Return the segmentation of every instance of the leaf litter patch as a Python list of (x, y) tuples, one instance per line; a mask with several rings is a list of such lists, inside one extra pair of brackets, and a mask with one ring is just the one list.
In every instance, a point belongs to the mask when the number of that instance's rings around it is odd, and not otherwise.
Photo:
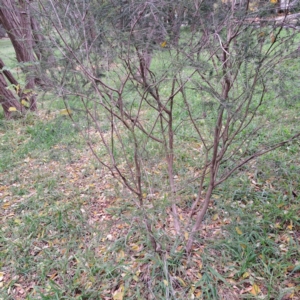
[[(5, 237), (1, 244), (1, 251), (5, 259), (0, 271), (0, 290), (13, 299), (25, 299), (29, 295), (38, 299), (40, 293), (54, 298), (57, 288), (60, 292), (56, 295), (68, 294), (66, 286), (71, 283), (72, 296), (81, 297), (87, 290), (104, 299), (123, 299), (134, 296), (134, 292), (145, 288), (154, 289), (162, 282), (162, 289), (172, 285), (179, 296), (189, 299), (205, 299), (215, 287), (225, 300), (248, 296), (261, 297), (268, 294), (268, 288), (265, 283), (264, 270), (255, 269), (255, 265), (266, 265), (270, 259), (257, 247), (255, 261), (242, 271), (241, 261), (246, 260), (249, 241), (244, 236), (249, 233), (243, 216), (237, 217), (224, 210), (216, 209), (212, 203), (192, 255), (189, 259), (183, 255), (183, 245), (179, 244), (174, 249), (166, 248), (166, 255), (158, 259), (151, 253), (143, 225), (143, 220), (130, 200), (132, 196), (117, 185), (110, 174), (96, 165), (87, 149), (73, 154), (75, 158), (71, 162), (39, 159), (28, 157), (12, 171), (19, 177), (2, 174), (0, 191), (1, 199), (1, 230)], [(279, 251), (275, 260), (279, 262), (285, 254), (290, 256), (285, 268), (280, 269), (282, 276), (278, 278), (281, 291), (285, 295), (283, 299), (297, 299), (299, 292), (297, 288), (297, 280), (299, 272), (299, 260), (293, 242), (299, 241), (299, 222), (284, 217), (291, 210), (300, 209), (296, 200), (277, 204), (277, 209), (288, 212), (279, 215), (271, 225), (273, 231), (268, 236)], [(164, 212), (159, 212), (153, 224), (161, 239), (167, 235), (166, 245), (173, 245), (175, 234), (171, 214), (168, 207)], [(229, 238), (237, 245), (241, 258), (230, 258), (227, 252), (215, 246), (216, 241)], [(146, 207), (156, 209), (167, 194), (157, 191), (150, 196), (145, 194)], [(276, 191), (271, 182), (266, 181), (267, 185), (259, 184), (250, 172), (249, 179), (253, 184), (252, 189), (256, 194), (268, 189)], [(237, 199), (235, 208), (255, 211), (247, 199)], [(178, 213), (182, 223), (188, 225), (188, 210), (183, 207)], [(159, 271), (152, 273), (162, 263), (169, 265), (167, 278)], [(25, 250), (27, 260), (32, 262), (27, 266), (20, 259)], [(57, 260), (66, 264), (65, 269), (53, 261)], [(12, 250), (19, 257), (17, 262), (13, 261)], [(21, 245), (23, 238), (27, 239), (27, 249)], [(179, 265), (173, 268), (174, 260), (178, 256)], [(111, 268), (123, 270), (118, 274), (114, 274)], [(214, 202), (220, 201), (220, 195), (214, 195)], [(183, 233), (184, 240), (188, 239), (188, 233)], [(56, 145), (61, 152), (63, 148)], [(39, 268), (42, 263), (46, 266)]]

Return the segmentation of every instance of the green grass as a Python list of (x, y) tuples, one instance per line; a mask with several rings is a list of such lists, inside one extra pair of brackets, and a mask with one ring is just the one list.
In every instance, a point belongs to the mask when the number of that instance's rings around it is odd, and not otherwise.
[[(1, 177), (1, 271), (3, 276), (0, 294), (3, 299), (94, 299), (111, 298), (114, 293), (124, 291), (126, 299), (145, 299), (148, 292), (164, 299), (173, 293), (175, 299), (187, 299), (193, 293), (197, 299), (216, 299), (234, 296), (243, 291), (243, 299), (257, 298), (250, 294), (252, 285), (257, 284), (266, 299), (276, 298), (281, 299), (287, 295), (298, 295), (299, 277), (299, 196), (294, 197), (292, 191), (298, 193), (300, 169), (298, 151), (299, 145), (295, 144), (279, 149), (271, 154), (257, 160), (256, 164), (246, 168), (217, 190), (214, 196), (215, 205), (210, 208), (204, 223), (204, 228), (198, 242), (198, 250), (189, 258), (184, 255), (180, 241), (173, 243), (162, 227), (155, 233), (168, 251), (168, 256), (160, 258), (152, 251), (142, 222), (132, 223), (132, 214), (139, 218), (139, 212), (129, 203), (115, 196), (113, 184), (106, 180), (103, 187), (98, 178), (105, 178), (105, 172), (97, 167), (90, 155), (83, 147), (84, 143), (77, 135), (68, 119), (59, 116), (51, 120), (33, 118), (28, 125), (25, 121), (2, 121), (1, 140), (1, 155), (5, 154)], [(157, 223), (167, 218), (167, 212), (162, 209), (162, 201), (152, 208)], [(110, 202), (110, 209), (102, 210), (102, 204)], [(108, 221), (103, 223), (100, 215), (105, 215)], [(166, 248), (173, 244), (171, 249)]]
[(17, 73), (15, 69), (17, 67), (18, 63), (16, 59), (16, 57), (14, 49), (12, 46), (10, 39), (6, 38), (2, 39), (0, 39), (0, 56), (3, 61), (8, 69), (15, 75), (17, 75)]
[[(54, 95), (48, 95), (41, 103), (42, 108), (40, 114), (28, 114), (22, 119), (7, 121), (0, 118), (0, 299), (10, 300), (27, 299), (114, 299), (155, 299), (299, 299), (299, 283), (300, 175), (299, 140), (257, 159), (241, 169), (215, 191), (212, 204), (209, 209), (191, 255), (187, 256), (184, 251), (184, 239), (177, 239), (171, 230), (169, 206), (170, 198), (163, 184), (167, 179), (165, 166), (160, 165), (161, 150), (153, 143), (143, 152), (150, 183), (154, 190), (155, 198), (147, 198), (147, 213), (153, 224), (155, 238), (161, 243), (163, 250), (161, 257), (153, 251), (143, 220), (143, 214), (133, 203), (133, 195), (121, 189), (106, 170), (99, 166), (89, 151), (78, 129), (88, 132), (87, 122), (81, 120), (78, 110), (82, 108), (75, 97), (69, 102), (79, 127), (74, 126), (72, 121), (58, 112), (64, 107), (61, 101), (54, 99)], [(267, 139), (270, 144), (287, 137), (299, 129), (299, 104), (286, 102), (281, 99), (273, 99), (270, 91), (269, 98), (273, 105), (262, 107), (250, 130), (267, 119), (277, 121), (280, 126), (269, 127), (259, 135), (254, 135), (251, 148), (241, 150), (251, 152)], [(199, 142), (191, 133), (189, 126), (184, 124), (176, 133), (175, 138), (181, 147), (176, 153), (175, 168), (179, 179), (198, 168)], [(200, 99), (190, 91), (188, 95), (193, 101), (195, 114), (207, 113), (208, 119), (203, 122), (203, 132), (210, 128), (210, 115), (215, 115), (214, 106), (209, 104), (209, 99)], [(191, 206), (192, 196), (197, 190), (197, 182), (187, 183), (180, 199), (181, 214), (185, 217), (185, 210)], [(181, 101), (177, 101), (176, 118), (186, 119), (186, 114), (181, 109)], [(100, 145), (99, 154), (103, 150), (96, 135), (92, 135), (93, 145)], [(11, 58), (13, 52), (8, 46), (0, 49)], [(138, 97), (133, 91), (128, 90), (127, 99)], [(100, 120), (105, 132), (109, 132), (109, 125)], [(151, 114), (145, 116), (147, 122), (151, 123)], [(155, 59), (152, 66), (162, 66)], [(126, 143), (130, 143), (130, 136), (124, 136)], [(150, 159), (155, 152), (156, 159)], [(292, 90), (293, 97), (298, 91)], [(129, 151), (127, 157), (133, 158)]]
[[(50, 119), (46, 122), (39, 119), (36, 115), (28, 114), (25, 119), (17, 120), (13, 123), (8, 122), (4, 120), (0, 121), (0, 132), (2, 135), (2, 141), (0, 145), (1, 156), (0, 165), (0, 171), (4, 171), (13, 167), (19, 164), (19, 159), (25, 159), (26, 157), (43, 159), (46, 161), (51, 160), (55, 160), (59, 161), (65, 158), (72, 160), (72, 156), (71, 149), (83, 143), (76, 138), (78, 132), (70, 120), (58, 115), (54, 119)], [(65, 150), (59, 151), (53, 150), (58, 143)]]

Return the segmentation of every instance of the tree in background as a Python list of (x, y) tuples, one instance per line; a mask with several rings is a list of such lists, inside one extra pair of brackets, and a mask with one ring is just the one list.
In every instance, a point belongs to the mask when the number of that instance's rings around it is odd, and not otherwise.
[[(6, 72), (2, 72), (1, 77), (0, 93), (1, 97), (1, 103), (7, 118), (10, 116), (10, 111), (17, 110), (21, 112), (27, 107), (32, 111), (37, 110), (36, 90), (36, 84), (43, 85), (46, 78), (39, 70), (40, 65), (54, 62), (53, 55), (49, 51), (46, 41), (42, 35), (38, 24), (32, 13), (34, 10), (34, 3), (22, 0), (17, 1), (6, 0), (2, 0), (0, 6), (0, 23), (4, 28), (13, 45), (19, 65), (25, 75), (25, 83), (24, 88), (20, 86), (16, 79), (12, 79), (13, 77), (11, 73), (8, 77)], [(7, 84), (5, 77), (15, 88), (17, 95), (7, 90)], [(4, 71), (5, 67), (3, 61), (1, 61), (1, 67)]]

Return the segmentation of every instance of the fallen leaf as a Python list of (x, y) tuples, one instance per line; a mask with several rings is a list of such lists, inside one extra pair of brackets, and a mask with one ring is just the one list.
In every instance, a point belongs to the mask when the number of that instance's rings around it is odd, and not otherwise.
[(295, 293), (293, 291), (289, 296), (290, 299), (294, 299)]
[(295, 284), (291, 282), (289, 283), (287, 283), (287, 287), (292, 288), (296, 285)]
[(132, 244), (131, 247), (132, 250), (137, 252), (138, 250), (139, 252), (140, 246), (136, 244)]
[(186, 240), (188, 240), (189, 236), (188, 232), (184, 232), (185, 241)]
[(161, 43), (161, 47), (164, 48), (166, 47), (167, 43), (168, 42), (164, 41)]
[(252, 288), (250, 292), (251, 294), (255, 296), (259, 294), (261, 291), (258, 285), (254, 283), (252, 286)]
[(177, 276), (176, 275), (176, 279), (180, 282), (181, 286), (186, 287), (187, 285), (183, 279)]
[(64, 110), (60, 110), (60, 115), (67, 116), (72, 114), (72, 111), (69, 109), (62, 109)]
[(30, 107), (30, 106), (29, 102), (24, 99), (22, 99), (21, 102), (22, 105), (28, 108)]
[(9, 107), (8, 111), (10, 112), (17, 111), (16, 107)]
[(0, 186), (0, 191), (5, 191), (7, 188), (7, 186)]
[(46, 275), (52, 280), (56, 277), (57, 277), (58, 273), (57, 275), (57, 272), (55, 272), (51, 274)]
[(123, 300), (124, 294), (124, 285), (121, 285), (118, 290), (116, 290), (113, 294), (113, 300)]
[(290, 225), (287, 226), (287, 229), (292, 230), (293, 228), (293, 222), (291, 220)]
[(287, 271), (290, 272), (292, 272), (294, 270), (295, 266), (293, 265), (291, 265), (287, 267)]
[(11, 203), (7, 202), (3, 204), (2, 207), (4, 209), (8, 209), (11, 205)]
[(212, 220), (215, 221), (219, 218), (218, 214), (214, 214), (212, 217)]
[(195, 295), (197, 299), (201, 299), (200, 298), (202, 294), (202, 291), (198, 289), (195, 291)]
[(243, 233), (240, 229), (241, 228), (237, 227), (235, 228), (237, 233), (240, 235), (244, 234)]
[(280, 222), (279, 224), (278, 221), (275, 225), (275, 228), (281, 228)]

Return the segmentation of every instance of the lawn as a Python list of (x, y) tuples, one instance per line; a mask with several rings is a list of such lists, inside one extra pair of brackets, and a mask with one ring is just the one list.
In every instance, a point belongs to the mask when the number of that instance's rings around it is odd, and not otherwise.
[[(136, 219), (141, 213), (131, 200), (130, 193), (125, 193), (93, 156), (80, 133), (85, 124), (79, 120), (79, 128), (62, 112), (63, 104), (48, 94), (40, 99), (40, 111), (34, 115), (30, 113), (21, 119), (6, 121), (1, 114), (0, 124), (0, 299), (6, 300), (31, 299), (217, 299), (300, 299), (300, 252), (300, 183), (299, 141), (295, 141), (253, 161), (239, 170), (215, 191), (199, 237), (191, 255), (186, 255), (182, 243), (164, 229), (169, 212), (166, 195), (157, 188), (155, 202), (149, 197), (149, 207), (159, 238), (171, 246), (160, 256), (152, 250), (146, 231)], [(299, 103), (294, 106), (284, 99), (276, 99), (272, 107), (263, 107), (261, 113), (268, 118), (279, 118), (282, 125), (254, 138), (258, 143), (267, 138), (269, 143), (299, 130)], [(182, 176), (195, 166), (185, 153), (197, 146), (186, 128), (175, 137), (184, 145), (178, 161), (187, 164), (178, 166), (178, 177)], [(8, 40), (0, 40), (0, 56), (13, 71), (17, 74), (12, 48)], [(156, 181), (157, 187), (165, 175), (158, 164)], [(181, 195), (182, 207), (189, 207), (190, 195)], [(99, 143), (99, 138), (91, 132), (91, 139), (94, 144)], [(299, 92), (292, 90), (295, 99)], [(191, 184), (190, 191), (197, 188)]]
[(2, 38), (4, 39), (0, 39), (0, 48), (1, 58), (4, 62), (8, 68), (12, 69), (16, 67), (17, 65), (17, 61), (15, 55), (15, 53), (9, 38)]

